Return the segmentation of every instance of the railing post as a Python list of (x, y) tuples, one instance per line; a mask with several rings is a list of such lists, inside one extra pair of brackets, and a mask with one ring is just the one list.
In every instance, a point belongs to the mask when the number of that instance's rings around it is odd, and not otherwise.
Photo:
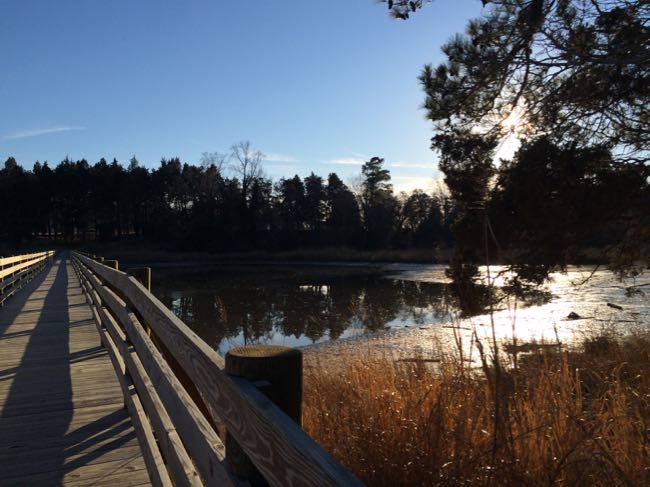
[(151, 267), (140, 267), (138, 268), (130, 268), (126, 269), (126, 273), (134, 277), (149, 291), (151, 291)]
[(118, 260), (110, 260), (106, 259), (108, 260), (103, 260), (103, 264), (108, 267), (112, 268), (116, 270), (119, 270), (119, 264)]
[[(273, 402), (294, 421), (302, 427), (302, 352), (293, 348), (277, 345), (251, 345), (231, 349), (225, 356), (225, 372), (230, 375), (247, 379), (252, 382)], [(246, 479), (252, 486), (268, 485), (263, 477), (231, 435), (227, 434), (226, 439), (226, 461), (231, 472), (240, 477)]]

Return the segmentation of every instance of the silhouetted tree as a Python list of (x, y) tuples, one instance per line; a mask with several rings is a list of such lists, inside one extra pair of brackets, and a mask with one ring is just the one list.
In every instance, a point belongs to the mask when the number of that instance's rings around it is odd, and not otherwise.
[(300, 245), (302, 234), (305, 228), (305, 188), (303, 183), (299, 176), (295, 175), (292, 179), (282, 179), (278, 182), (276, 190), (277, 196), (277, 207), (280, 217), (281, 233), (281, 243), (283, 247), (292, 247)]
[(304, 179), (305, 193), (305, 205), (304, 214), (306, 229), (309, 233), (309, 241), (310, 245), (318, 245), (323, 240), (323, 228), (325, 221), (325, 205), (326, 193), (322, 177), (315, 175), (313, 172)]
[(34, 232), (51, 238), (53, 237), (52, 220), (52, 212), (54, 187), (53, 182), (53, 174), (47, 162), (41, 163), (37, 161), (33, 166), (34, 182), (34, 193), (32, 197), (34, 206), (35, 224)]
[(518, 274), (528, 282), (541, 283), (555, 264), (566, 265), (585, 258), (583, 253), (588, 247), (606, 249), (610, 263), (624, 258), (622, 264), (628, 266), (644, 257), (634, 251), (640, 247), (621, 247), (628, 233), (650, 225), (650, 187), (648, 183), (650, 167), (642, 172), (616, 163), (609, 149), (605, 146), (581, 147), (576, 144), (558, 146), (547, 136), (523, 144), (512, 161), (503, 161), (495, 188), (492, 193), (489, 211), (496, 238), (505, 261), (514, 263)]
[(30, 217), (34, 214), (27, 211), (32, 207), (30, 185), (30, 177), (17, 162), (13, 157), (9, 157), (4, 163), (4, 167), (0, 172), (0, 208), (2, 212), (0, 219), (0, 233), (7, 239), (13, 242), (17, 242), (29, 236), (31, 227), (34, 223)]
[(328, 182), (326, 190), (325, 218), (327, 237), (328, 243), (339, 245), (358, 245), (358, 240), (361, 235), (361, 217), (358, 203), (354, 195), (335, 173), (330, 173), (328, 177)]
[[(532, 193), (514, 189), (515, 179), (530, 190), (532, 182), (513, 166), (519, 163), (529, 168), (531, 157), (552, 166), (534, 168), (544, 186), (543, 192), (553, 198), (536, 202), (541, 212), (548, 203), (551, 214), (555, 203), (566, 208), (555, 223), (542, 217), (543, 224), (506, 213), (491, 216), (515, 236), (526, 234), (528, 243), (538, 247), (514, 252), (521, 258), (532, 258), (539, 267), (542, 255), (546, 260), (541, 269), (516, 268), (535, 280), (554, 266), (560, 266), (579, 257), (574, 251), (585, 247), (594, 238), (576, 228), (603, 229), (603, 219), (607, 219), (608, 235), (616, 238), (619, 268), (623, 270), (637, 263), (650, 261), (647, 189), (640, 188), (640, 180), (647, 185), (648, 149), (650, 142), (650, 119), (647, 115), (650, 95), (650, 31), (647, 25), (650, 18), (650, 3), (644, 0), (592, 0), (491, 0), (484, 2), (483, 17), (470, 21), (465, 34), (456, 36), (442, 47), (447, 60), (435, 68), (426, 65), (420, 77), (426, 96), (425, 109), (434, 126), (433, 148), (440, 151), (443, 171), (454, 197), (458, 198), (456, 233), (457, 254), (476, 260), (470, 247), (486, 246), (485, 239), (477, 239), (477, 219), (470, 218), (469, 205), (472, 200), (484, 208), (489, 204), (492, 178), (487, 176), (498, 171), (488, 167), (492, 157), (486, 153), (472, 163), (463, 153), (483, 146), (480, 152), (509, 136), (516, 136), (524, 141), (524, 151), (499, 171), (500, 187), (496, 195), (503, 210), (507, 193), (510, 208), (529, 208)], [(602, 195), (609, 194), (605, 186), (617, 187), (627, 207), (614, 202), (600, 213), (584, 211), (580, 194), (588, 183), (582, 180), (573, 191), (566, 191), (566, 181), (553, 177), (561, 161), (573, 160), (574, 169), (600, 164), (608, 151), (610, 163), (620, 167), (593, 177), (592, 183), (601, 177)], [(424, 0), (384, 0), (395, 17), (405, 19), (428, 2)], [(563, 242), (564, 252), (556, 250)], [(578, 223), (574, 215), (583, 215)], [(550, 239), (549, 227), (555, 227)]]
[(203, 168), (207, 168), (213, 166), (219, 173), (223, 173), (227, 167), (230, 161), (230, 155), (224, 154), (217, 152), (203, 152), (200, 159), (200, 164)]
[(261, 162), (264, 156), (261, 151), (253, 149), (249, 141), (245, 141), (237, 143), (231, 147), (231, 169), (238, 178), (241, 184), (241, 193), (240, 216), (242, 235), (244, 239), (253, 232), (246, 217), (248, 213), (248, 208), (250, 193), (250, 189), (254, 182), (263, 176), (263, 171)]
[(250, 189), (247, 218), (249, 231), (248, 238), (251, 244), (255, 248), (263, 248), (267, 243), (268, 234), (270, 233), (273, 216), (272, 194), (273, 186), (271, 181), (262, 177), (258, 177), (253, 182)]
[(407, 196), (401, 209), (401, 219), (404, 230), (406, 234), (407, 245), (412, 246), (433, 248), (442, 238), (443, 232), (443, 224), (442, 215), (437, 202), (433, 197), (420, 190), (415, 190), (412, 194)]
[(487, 304), (489, 296), (486, 295), (485, 288), (478, 283), (479, 273), (478, 264), (484, 264), (489, 259), (488, 244), (486, 228), (487, 223), (486, 208), (489, 191), (489, 183), (496, 171), (493, 161), (496, 138), (467, 131), (462, 131), (453, 136), (442, 134), (436, 136), (440, 146), (440, 166), (445, 175), (445, 182), (455, 203), (455, 217), (451, 225), (454, 236), (454, 251), (447, 274), (453, 279), (454, 290), (462, 310), (467, 313), (473, 313)]
[(383, 168), (384, 159), (377, 157), (373, 157), (362, 166), (363, 184), (362, 201), (363, 219), (366, 246), (370, 248), (378, 248), (384, 246), (390, 239), (395, 228), (395, 221), (397, 206), (397, 202), (393, 195), (390, 173), (387, 169)]
[(137, 236), (142, 236), (144, 227), (147, 223), (148, 213), (148, 202), (151, 196), (150, 177), (148, 170), (140, 166), (138, 161), (134, 155), (129, 164), (128, 172), (124, 182), (124, 194), (126, 202), (126, 216), (129, 220), (129, 233), (133, 232)]
[[(134, 155), (125, 169), (115, 158), (109, 163), (104, 157), (92, 166), (84, 159), (73, 161), (68, 157), (51, 170), (47, 163), (36, 162), (32, 171), (27, 171), (13, 158), (8, 159), (0, 174), (0, 240), (14, 242), (40, 236), (62, 239), (69, 242), (93, 238), (102, 241), (124, 238), (150, 239), (179, 249), (213, 251), (260, 249), (274, 250), (337, 245), (364, 247), (366, 243), (358, 199), (335, 173), (331, 173), (325, 185), (322, 177), (312, 173), (303, 180), (298, 175), (275, 183), (263, 175), (257, 156), (251, 156), (250, 146), (238, 146), (244, 167), (232, 177), (225, 177), (220, 170), (223, 165), (221, 156), (205, 154), (200, 165), (183, 164), (179, 158), (162, 159), (159, 166), (151, 170), (141, 166)], [(377, 232), (387, 233), (380, 240), (376, 238), (372, 245), (418, 245), (435, 241), (435, 236), (423, 236), (427, 216), (412, 214), (404, 242), (393, 240), (392, 235), (402, 236), (402, 215), (385, 172), (376, 160), (366, 170), (364, 210), (370, 226), (384, 225)], [(386, 220), (382, 207), (388, 208), (390, 218)], [(247, 181), (247, 194), (245, 198), (242, 180)], [(418, 194), (414, 199), (433, 200)]]

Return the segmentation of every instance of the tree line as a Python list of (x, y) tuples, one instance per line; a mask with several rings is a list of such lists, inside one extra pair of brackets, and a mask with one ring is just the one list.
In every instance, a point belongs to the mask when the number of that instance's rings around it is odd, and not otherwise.
[(263, 155), (245, 142), (233, 146), (231, 154), (204, 153), (199, 165), (184, 163), (178, 158), (162, 159), (158, 167), (151, 169), (141, 166), (134, 156), (126, 166), (114, 159), (110, 162), (102, 158), (93, 165), (84, 159), (78, 160), (65, 159), (54, 167), (37, 161), (29, 171), (10, 156), (0, 171), (0, 239), (13, 243), (39, 238), (72, 242), (92, 240), (107, 241), (124, 238), (139, 238), (162, 243), (181, 250), (213, 251), (280, 250), (333, 246), (347, 246), (362, 249), (409, 248), (432, 248), (438, 245), (451, 245), (449, 225), (453, 216), (453, 205), (442, 191), (433, 196), (420, 190), (397, 194), (393, 190), (389, 171), (383, 167), (384, 160), (375, 156), (363, 165), (361, 184), (353, 192), (335, 172), (325, 178), (313, 173), (304, 178), (297, 176), (273, 181), (265, 175), (261, 163)]

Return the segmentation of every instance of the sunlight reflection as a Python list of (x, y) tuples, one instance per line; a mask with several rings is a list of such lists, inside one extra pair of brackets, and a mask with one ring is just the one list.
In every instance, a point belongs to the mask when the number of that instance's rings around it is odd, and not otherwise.
[[(463, 319), (457, 314), (447, 326), (434, 324), (391, 338), (390, 350), (410, 356), (415, 347), (424, 348), (424, 355), (435, 355), (443, 351), (457, 351), (459, 338), (468, 359), (477, 360), (477, 350), (471, 347), (474, 338), (478, 338), (489, 350), (494, 335), (500, 347), (515, 342), (519, 345), (561, 344), (567, 346), (579, 344), (586, 338), (608, 333), (624, 334), (636, 329), (650, 327), (650, 302), (643, 292), (627, 296), (625, 291), (630, 282), (619, 282), (609, 271), (586, 267), (582, 268), (572, 267), (565, 273), (552, 273), (550, 282), (544, 287), (552, 296), (551, 301), (541, 305), (526, 307), (520, 302), (511, 298), (502, 303), (492, 315), (486, 314)], [(508, 274), (502, 266), (490, 266), (490, 274), (496, 286), (502, 285)], [(411, 270), (408, 278), (416, 280), (429, 274), (424, 269), (421, 275)], [(633, 282), (636, 286), (648, 284), (650, 280), (646, 279)], [(486, 268), (482, 267), (481, 274), (486, 276)]]

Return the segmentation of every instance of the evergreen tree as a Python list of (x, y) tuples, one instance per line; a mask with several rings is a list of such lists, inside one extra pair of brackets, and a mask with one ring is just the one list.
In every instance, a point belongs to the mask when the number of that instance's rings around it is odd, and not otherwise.
[(278, 182), (276, 191), (277, 195), (277, 206), (280, 218), (282, 232), (281, 241), (283, 245), (288, 247), (299, 246), (301, 242), (302, 234), (305, 228), (305, 187), (300, 177), (297, 175), (290, 179), (283, 178)]
[[(442, 172), (458, 205), (455, 225), (457, 262), (477, 262), (479, 252), (483, 261), (496, 253), (496, 244), (484, 227), (495, 220), (513, 236), (527, 235), (526, 241), (535, 248), (513, 252), (511, 257), (534, 259), (533, 268), (520, 261), (514, 262), (519, 273), (537, 283), (549, 270), (580, 258), (577, 251), (595, 242), (586, 228), (603, 229), (618, 241), (610, 242), (619, 254), (609, 256), (610, 262), (617, 261), (619, 270), (629, 269), (636, 262), (649, 262), (648, 148), (650, 144), (650, 119), (647, 115), (650, 95), (650, 28), (650, 3), (644, 0), (494, 0), (484, 1), (483, 16), (469, 22), (465, 35), (458, 35), (443, 46), (447, 61), (436, 67), (426, 66), (420, 77), (426, 96), (427, 117), (434, 123), (433, 148), (440, 152)], [(602, 196), (616, 188), (626, 205), (612, 201), (605, 212), (584, 212), (576, 193), (564, 191), (565, 183), (555, 177), (558, 162), (571, 163), (578, 172), (586, 166), (583, 157), (594, 157), (590, 164), (600, 164), (602, 153), (609, 153), (610, 168), (598, 183)], [(518, 213), (496, 212), (500, 208), (529, 208), (531, 195), (542, 193), (565, 198), (561, 201), (536, 201), (540, 211), (548, 204), (550, 215), (556, 202), (567, 210), (556, 213), (554, 222), (537, 214), (541, 221), (519, 218)], [(518, 156), (498, 169), (492, 166), (493, 151), (508, 138), (518, 137), (524, 144)], [(522, 191), (512, 185), (521, 184), (530, 189), (530, 181), (514, 165), (529, 165), (530, 157), (549, 164), (534, 168), (539, 181), (548, 184), (539, 192)], [(404, 20), (428, 2), (424, 0), (386, 0), (393, 15)], [(499, 192), (492, 194), (493, 176), (499, 175)], [(503, 241), (513, 241), (505, 234), (499, 235)], [(556, 230), (550, 239), (549, 226)], [(553, 153), (554, 163), (545, 156)], [(490, 207), (492, 214), (480, 213)], [(583, 180), (576, 189), (585, 189)], [(556, 250), (563, 242), (564, 251)]]
[[(9, 157), (0, 174), (0, 241), (11, 242), (46, 236), (72, 242), (93, 238), (102, 241), (124, 238), (147, 239), (185, 250), (222, 251), (260, 249), (282, 250), (305, 246), (340, 246), (365, 247), (367, 231), (383, 233), (370, 244), (376, 248), (393, 244), (392, 235), (403, 235), (399, 231), (406, 218), (392, 192), (389, 173), (383, 169), (381, 159), (371, 160), (366, 169), (364, 214), (370, 226), (363, 228), (359, 200), (334, 172), (329, 174), (326, 185), (320, 176), (312, 173), (303, 180), (298, 175), (275, 183), (261, 175), (250, 179), (245, 209), (242, 214), (243, 190), (239, 177), (224, 178), (217, 166), (209, 163), (199, 165), (183, 164), (179, 158), (162, 159), (158, 168), (150, 170), (141, 166), (135, 155), (125, 167), (114, 158), (110, 163), (104, 158), (92, 165), (83, 159), (74, 161), (67, 157), (52, 170), (47, 163), (36, 162), (30, 172)], [(420, 214), (431, 198), (423, 193), (417, 193), (404, 201), (419, 201), (419, 207), (414, 203), (408, 222), (408, 234), (402, 245), (415, 245), (432, 240), (425, 234), (426, 218)]]
[(336, 173), (330, 173), (328, 177), (328, 182), (326, 190), (325, 215), (327, 238), (328, 243), (338, 245), (358, 245), (358, 238), (360, 237), (361, 223), (361, 219), (359, 207), (356, 197), (342, 181)]
[(304, 179), (305, 193), (305, 208), (304, 212), (306, 228), (310, 233), (310, 243), (317, 245), (322, 239), (322, 234), (325, 216), (325, 203), (326, 195), (322, 177), (315, 175), (313, 172)]
[(397, 214), (397, 202), (393, 195), (390, 174), (388, 170), (383, 168), (384, 159), (377, 157), (373, 157), (362, 166), (363, 187), (362, 198), (363, 220), (365, 235), (365, 245), (369, 248), (378, 248), (390, 241), (395, 225), (395, 218)]
[(250, 232), (249, 241), (254, 248), (263, 248), (267, 243), (267, 238), (271, 228), (271, 223), (273, 218), (272, 197), (273, 186), (271, 181), (262, 177), (258, 177), (253, 183), (250, 190), (250, 194), (247, 219), (249, 223)]

